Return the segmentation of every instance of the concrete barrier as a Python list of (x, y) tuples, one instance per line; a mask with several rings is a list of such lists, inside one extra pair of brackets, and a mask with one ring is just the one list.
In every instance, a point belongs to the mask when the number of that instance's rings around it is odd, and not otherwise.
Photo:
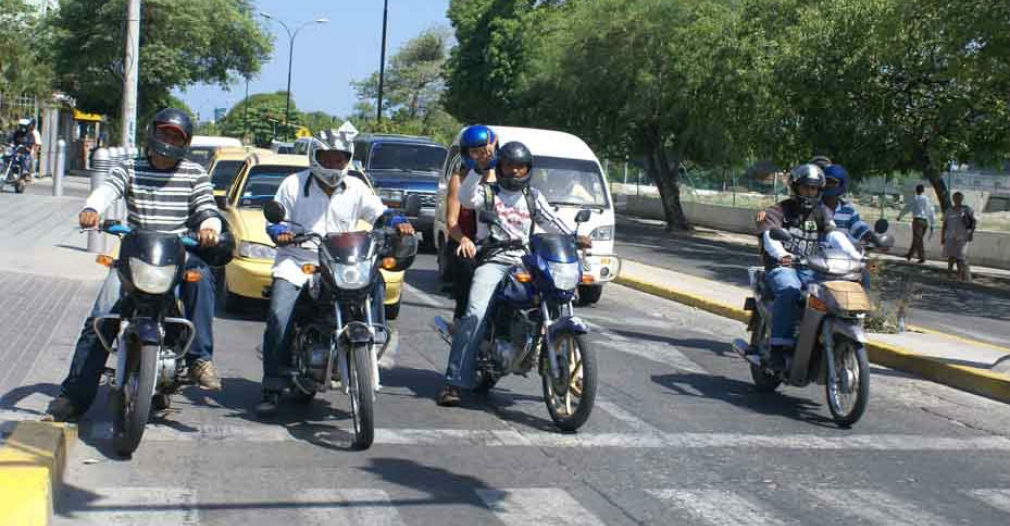
[[(683, 202), (684, 211), (690, 221), (699, 226), (740, 233), (755, 233), (754, 219), (756, 210), (691, 202)], [(969, 258), (972, 263), (980, 266), (1010, 270), (1010, 233), (986, 231), (976, 231), (974, 241), (968, 248)], [(615, 199), (619, 211), (635, 217), (661, 220), (665, 219), (660, 199), (655, 193), (645, 191), (647, 187), (642, 187), (642, 193), (631, 193)], [(910, 223), (899, 223), (892, 221), (890, 233), (895, 239), (895, 245), (891, 253), (900, 255), (905, 253), (911, 245), (912, 236)], [(942, 247), (940, 243), (941, 224), (938, 220), (934, 235), (926, 240), (927, 257), (931, 259), (942, 259)]]

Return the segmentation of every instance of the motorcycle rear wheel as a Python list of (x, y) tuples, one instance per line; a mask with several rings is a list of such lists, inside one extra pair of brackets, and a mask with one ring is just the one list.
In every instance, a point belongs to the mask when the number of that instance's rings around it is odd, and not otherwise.
[[(596, 355), (583, 336), (572, 332), (561, 332), (552, 339), (562, 376), (556, 381), (552, 378), (549, 364), (543, 364), (541, 371), (544, 396), (548, 411), (555, 424), (563, 431), (573, 432), (579, 429), (588, 419), (594, 406), (597, 389), (597, 368)], [(548, 352), (543, 352), (541, 360), (549, 360)]]
[[(768, 372), (764, 368), (751, 364), (750, 368), (755, 387), (758, 392), (773, 392), (781, 385), (782, 381), (778, 375)], [(757, 311), (752, 315), (756, 317), (756, 328), (751, 334), (750, 346), (754, 347), (759, 347), (765, 338), (766, 326)]]
[(372, 356), (368, 344), (356, 344), (350, 352), (349, 375), (348, 384), (352, 417), (354, 429), (354, 438), (351, 445), (356, 449), (363, 450), (369, 448), (374, 440), (374, 423), (373, 384), (371, 360)]
[(867, 407), (870, 391), (870, 378), (868, 358), (865, 348), (859, 343), (847, 338), (839, 337), (834, 341), (834, 364), (836, 375), (836, 382), (831, 382), (830, 377), (826, 383), (826, 395), (829, 409), (836, 424), (844, 428), (851, 427), (860, 419)]
[(122, 352), (130, 353), (127, 359), (127, 370), (124, 375), (124, 386), (118, 386), (112, 397), (113, 413), (113, 449), (119, 456), (130, 457), (139, 446), (151, 413), (152, 394), (154, 389), (159, 348), (155, 346), (142, 346), (136, 343), (131, 343)]

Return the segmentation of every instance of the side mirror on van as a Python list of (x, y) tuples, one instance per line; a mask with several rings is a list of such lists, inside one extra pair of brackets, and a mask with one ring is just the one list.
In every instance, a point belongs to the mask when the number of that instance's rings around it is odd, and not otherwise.
[(581, 209), (577, 214), (574, 221), (578, 224), (588, 222), (591, 218), (592, 211), (588, 209)]
[(882, 234), (886, 233), (889, 229), (889, 223), (886, 219), (882, 218), (875, 222), (874, 231), (878, 234)]

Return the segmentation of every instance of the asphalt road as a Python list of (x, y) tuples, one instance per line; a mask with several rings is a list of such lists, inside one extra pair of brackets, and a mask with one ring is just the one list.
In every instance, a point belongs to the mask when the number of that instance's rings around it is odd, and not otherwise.
[[(443, 409), (434, 405), (448, 351), (429, 326), (433, 315), (449, 313), (449, 302), (437, 290), (433, 256), (422, 256), (411, 271), (401, 319), (394, 323), (402, 342), (393, 367), (384, 369), (377, 404), (377, 441), (367, 452), (349, 451), (347, 401), (341, 394), (327, 394), (305, 408), (286, 406), (283, 415), (261, 423), (250, 413), (259, 396), (261, 320), (224, 316), (216, 320), (216, 362), (224, 378), (224, 391), (210, 394), (191, 388), (176, 396), (173, 412), (151, 424), (137, 453), (128, 462), (111, 456), (105, 388), (80, 428), (80, 441), (72, 452), (53, 524), (145, 525), (324, 524), (565, 526), (706, 524), (717, 525), (847, 524), (914, 525), (1004, 525), (1010, 520), (1010, 407), (875, 367), (869, 412), (853, 430), (839, 430), (829, 421), (822, 387), (785, 388), (774, 394), (754, 393), (744, 362), (730, 354), (728, 341), (743, 334), (742, 324), (617, 286), (609, 286), (599, 306), (578, 311), (593, 324), (591, 341), (599, 356), (601, 380), (598, 404), (588, 424), (575, 436), (557, 433), (542, 402), (539, 378), (508, 378), (486, 398), (469, 398), (461, 408)], [(64, 317), (57, 328), (56, 351), (36, 356), (21, 386), (2, 398), (0, 415), (34, 418), (64, 373), (75, 324)]]
[[(747, 267), (761, 265), (756, 249), (731, 242), (712, 239), (701, 239), (687, 235), (666, 233), (663, 227), (622, 218), (618, 221), (616, 251), (620, 256), (648, 264), (704, 278), (745, 287), (749, 287)], [(931, 329), (1004, 347), (1010, 349), (1010, 293), (988, 293), (975, 289), (957, 288), (923, 279), (917, 279), (913, 288), (909, 323)], [(890, 303), (900, 296), (899, 273), (885, 274), (883, 298)]]

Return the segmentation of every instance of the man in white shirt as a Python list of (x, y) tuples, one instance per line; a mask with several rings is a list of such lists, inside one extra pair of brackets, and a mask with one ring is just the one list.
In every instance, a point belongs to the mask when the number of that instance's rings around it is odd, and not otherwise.
[[(317, 249), (290, 245), (296, 234), (288, 229), (288, 224), (297, 224), (302, 229), (320, 234), (356, 231), (359, 220), (374, 224), (387, 211), (382, 202), (363, 181), (350, 174), (349, 164), (353, 154), (353, 140), (358, 131), (347, 121), (338, 130), (322, 131), (309, 147), (310, 169), (288, 176), (281, 184), (274, 198), (287, 210), (286, 223), (268, 225), (267, 232), (278, 247), (274, 265), (270, 308), (263, 343), (263, 373), (262, 398), (255, 411), (259, 416), (268, 416), (276, 413), (280, 395), (290, 382), (281, 373), (281, 367), (289, 361), (290, 333), (293, 310), (309, 277), (300, 270), (304, 263), (318, 264)], [(413, 227), (403, 217), (395, 216), (389, 222), (403, 235), (413, 235)], [(381, 279), (376, 282), (373, 297), (377, 298), (376, 319), (381, 319), (384, 285)]]
[(913, 238), (911, 246), (906, 256), (906, 260), (910, 261), (913, 256), (918, 254), (918, 263), (924, 263), (926, 259), (925, 257), (924, 238), (927, 228), (932, 232), (935, 222), (935, 215), (933, 206), (929, 199), (924, 193), (925, 189), (923, 184), (916, 185), (916, 196), (907, 204), (899, 215), (899, 222), (906, 213), (911, 212), (913, 217)]

